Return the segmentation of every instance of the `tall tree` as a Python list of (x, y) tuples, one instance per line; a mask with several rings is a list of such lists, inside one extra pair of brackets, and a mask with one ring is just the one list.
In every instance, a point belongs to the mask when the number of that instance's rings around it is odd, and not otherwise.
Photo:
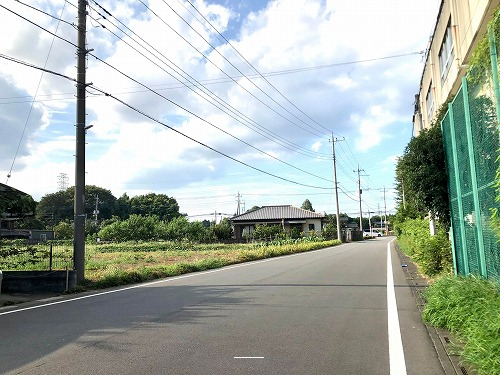
[(73, 202), (73, 196), (66, 190), (56, 192), (44, 195), (38, 204), (36, 210), (36, 217), (42, 220), (49, 220), (55, 223), (57, 223), (62, 220), (73, 220), (74, 213)]
[(145, 216), (157, 216), (160, 220), (169, 221), (182, 215), (179, 212), (179, 206), (176, 200), (163, 194), (148, 193), (150, 194), (136, 196), (130, 199), (130, 214), (135, 214)]
[(114, 214), (118, 217), (123, 220), (128, 218), (130, 214), (130, 200), (129, 196), (125, 193), (123, 195), (116, 200), (115, 205)]
[(303, 203), (301, 207), (303, 209), (308, 210), (313, 212), (315, 211), (312, 206), (311, 201), (310, 203), (309, 199), (306, 199)]
[(400, 208), (406, 212), (406, 216), (431, 214), (434, 218), (438, 218), (447, 227), (450, 222), (448, 186), (448, 179), (441, 130), (439, 126), (434, 125), (430, 128), (422, 131), (419, 136), (412, 139), (406, 147), (403, 156), (398, 159), (396, 170), (396, 186)]
[[(54, 193), (48, 194), (42, 197), (37, 207), (37, 217), (42, 218), (52, 217), (55, 224), (63, 220), (68, 220), (72, 221), (74, 218), (74, 186), (67, 189)], [(109, 190), (92, 185), (87, 185), (85, 188), (85, 212), (89, 220), (94, 216), (97, 202), (97, 207), (99, 212), (98, 219), (108, 219), (112, 216), (116, 199)]]

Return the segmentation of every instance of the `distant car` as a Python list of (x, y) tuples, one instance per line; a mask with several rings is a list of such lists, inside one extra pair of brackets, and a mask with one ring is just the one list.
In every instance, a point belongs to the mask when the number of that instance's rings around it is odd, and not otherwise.
[(371, 234), (369, 231), (363, 231), (363, 236), (366, 237), (382, 237), (382, 234), (379, 232), (375, 230), (373, 230)]

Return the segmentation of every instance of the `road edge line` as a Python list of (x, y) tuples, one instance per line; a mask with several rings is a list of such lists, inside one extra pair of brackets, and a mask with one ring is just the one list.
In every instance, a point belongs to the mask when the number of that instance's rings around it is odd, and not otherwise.
[(392, 263), (391, 248), (391, 243), (396, 239), (392, 239), (387, 245), (387, 301), (388, 323), (389, 360), (390, 370), (390, 375), (407, 375), (406, 365), (403, 347), (397, 306)]

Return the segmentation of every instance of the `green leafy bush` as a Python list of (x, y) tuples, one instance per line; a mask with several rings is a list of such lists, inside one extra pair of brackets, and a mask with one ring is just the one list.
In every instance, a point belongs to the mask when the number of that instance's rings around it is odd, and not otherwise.
[(124, 242), (127, 241), (149, 241), (158, 238), (160, 224), (161, 224), (157, 217), (151, 216), (131, 215), (127, 220), (114, 222), (111, 224), (102, 228), (98, 234), (100, 238), (106, 241)]
[(284, 239), (286, 235), (284, 230), (280, 225), (276, 225), (258, 224), (252, 234), (252, 238), (255, 240), (264, 240), (264, 241), (268, 240), (270, 241), (274, 239)]
[(398, 243), (402, 251), (409, 256), (419, 266), (420, 270), (424, 275), (433, 276), (443, 273), (451, 273), (452, 263), (451, 245), (446, 232), (438, 223), (437, 231), (434, 236), (430, 236), (429, 223), (427, 219), (408, 219), (403, 222), (396, 225), (396, 232), (398, 239)]
[(73, 225), (67, 222), (63, 221), (60, 222), (54, 226), (54, 234), (56, 239), (61, 240), (65, 240), (72, 239), (74, 235), (74, 229)]

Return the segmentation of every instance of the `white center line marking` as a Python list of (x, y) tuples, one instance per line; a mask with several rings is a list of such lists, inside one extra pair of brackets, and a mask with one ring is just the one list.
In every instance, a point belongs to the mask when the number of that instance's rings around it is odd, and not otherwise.
[(395, 293), (391, 253), (391, 243), (395, 240), (391, 240), (387, 245), (387, 297), (388, 319), (388, 330), (389, 352), (390, 375), (406, 375), (407, 373), (402, 341)]
[(240, 356), (242, 357), (235, 356), (234, 359), (264, 359), (264, 357), (262, 356)]

